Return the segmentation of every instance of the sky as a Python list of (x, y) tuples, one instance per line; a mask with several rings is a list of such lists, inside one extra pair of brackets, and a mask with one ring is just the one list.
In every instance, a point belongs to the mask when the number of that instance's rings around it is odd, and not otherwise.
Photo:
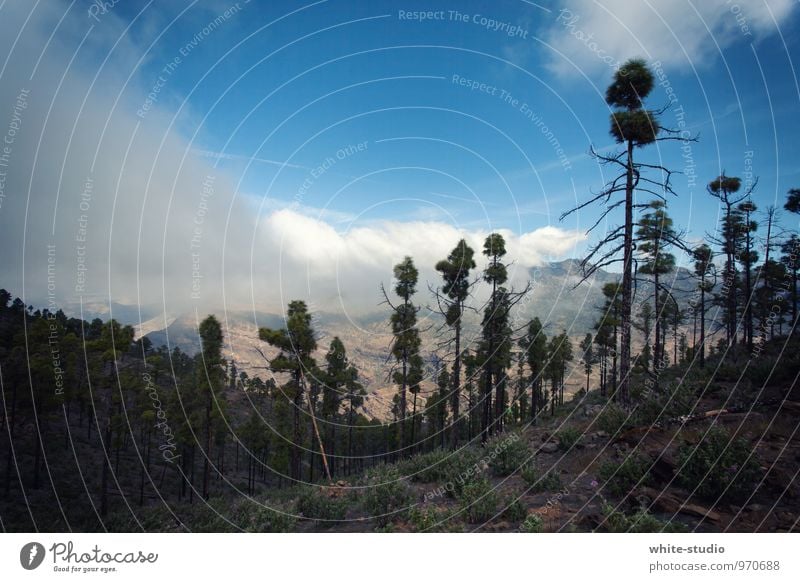
[[(592, 148), (607, 155), (618, 150), (609, 132), (605, 89), (620, 63), (635, 56), (648, 60), (658, 82), (645, 105), (662, 111), (662, 124), (698, 141), (666, 141), (637, 151), (640, 160), (675, 170), (667, 210), (692, 242), (715, 230), (720, 210), (704, 186), (723, 171), (742, 178), (760, 209), (782, 204), (787, 190), (800, 185), (795, 143), (799, 130), (800, 87), (794, 67), (800, 36), (797, 4), (789, 0), (627, 1), (622, 0), (407, 2), (295, 1), (0, 1), (0, 223), (0, 285), (40, 306), (101, 302), (156, 307), (170, 313), (199, 309), (253, 309), (277, 312), (291, 299), (303, 298), (318, 310), (360, 312), (378, 310), (380, 284), (391, 282), (392, 266), (406, 255), (414, 256), (424, 282), (436, 282), (433, 266), (463, 237), (478, 249), (488, 232), (500, 231), (508, 240), (513, 285), (523, 285), (532, 266), (580, 256), (622, 218), (616, 213), (587, 233), (604, 208), (596, 205), (561, 219), (561, 215), (601, 189), (615, 172), (589, 155)], [(785, 215), (781, 228), (798, 229)]]

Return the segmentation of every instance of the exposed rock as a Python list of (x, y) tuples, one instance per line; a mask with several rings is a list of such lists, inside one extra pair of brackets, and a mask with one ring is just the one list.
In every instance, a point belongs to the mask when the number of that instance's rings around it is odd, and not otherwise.
[(674, 493), (666, 491), (662, 491), (647, 487), (642, 487), (637, 490), (639, 494), (651, 500), (655, 508), (667, 513), (681, 513), (707, 519), (713, 522), (719, 522), (721, 518), (720, 514), (716, 511), (712, 509), (704, 507), (698, 504), (687, 502)]

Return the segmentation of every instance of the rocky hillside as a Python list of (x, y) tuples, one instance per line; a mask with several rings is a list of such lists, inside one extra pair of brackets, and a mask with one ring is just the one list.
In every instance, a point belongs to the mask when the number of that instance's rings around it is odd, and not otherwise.
[[(745, 358), (723, 361), (712, 359), (705, 370), (674, 367), (663, 372), (663, 394), (628, 411), (604, 400), (594, 391), (557, 409), (555, 415), (541, 417), (536, 425), (514, 425), (482, 446), (475, 441), (454, 452), (436, 450), (387, 464), (379, 462), (365, 472), (339, 478), (337, 482), (258, 491), (254, 497), (218, 498), (205, 503), (171, 505), (168, 512), (161, 506), (151, 506), (138, 512), (136, 517), (158, 531), (384, 531), (407, 532), (456, 531), (529, 532), (599, 531), (616, 532), (789, 532), (797, 529), (800, 485), (795, 477), (800, 466), (800, 438), (796, 432), (800, 405), (798, 340), (771, 343), (761, 361), (751, 363), (746, 381), (741, 381)], [(130, 530), (135, 526), (129, 515), (119, 514), (108, 524), (111, 529)], [(779, 370), (774, 366), (780, 353), (793, 353)]]
[[(576, 353), (578, 344), (596, 323), (604, 300), (602, 290), (603, 284), (617, 280), (616, 274), (598, 270), (591, 280), (576, 287), (581, 281), (579, 261), (565, 260), (530, 270), (531, 290), (528, 296), (519, 303), (513, 316), (515, 327), (519, 328), (533, 317), (540, 317), (548, 336), (566, 330), (571, 339)], [(314, 324), (318, 334), (320, 349), (316, 358), (321, 361), (333, 336), (339, 336), (347, 348), (349, 357), (359, 370), (361, 380), (369, 395), (363, 409), (368, 416), (383, 420), (388, 418), (392, 399), (396, 389), (388, 380), (387, 352), (392, 339), (388, 325), (388, 312), (377, 307), (374, 312), (357, 318), (322, 312), (314, 312)], [(267, 346), (258, 340), (258, 327), (283, 327), (283, 315), (260, 312), (229, 311), (219, 316), (226, 338), (226, 357), (235, 361), (238, 369), (257, 376), (266, 376), (263, 359), (258, 349), (264, 350)], [(137, 337), (145, 335), (156, 345), (177, 346), (189, 353), (195, 353), (199, 348), (198, 324), (203, 315), (188, 314), (160, 314), (137, 326)], [(422, 352), (427, 355), (428, 375), (422, 390), (423, 398), (434, 390), (436, 357), (447, 357), (438, 347), (442, 319), (423, 306), (420, 327), (429, 330), (422, 334)], [(692, 283), (686, 271), (679, 268), (673, 278), (674, 295), (685, 303), (688, 299)], [(574, 369), (566, 380), (565, 391), (569, 395), (576, 392), (586, 383), (577, 357)], [(467, 313), (464, 336), (478, 342), (480, 315)], [(642, 300), (652, 295), (652, 285), (640, 282), (637, 295)]]

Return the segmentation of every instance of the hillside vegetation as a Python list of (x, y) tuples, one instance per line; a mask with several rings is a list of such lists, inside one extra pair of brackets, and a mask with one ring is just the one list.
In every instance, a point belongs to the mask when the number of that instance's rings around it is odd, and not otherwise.
[[(0, 373), (3, 401), (0, 442), (4, 455), (0, 525), (7, 531), (181, 530), (514, 531), (792, 531), (797, 521), (798, 416), (800, 240), (795, 232), (779, 230), (775, 206), (759, 212), (751, 196), (758, 182), (721, 174), (706, 187), (721, 209), (719, 229), (693, 248), (669, 216), (668, 202), (674, 195), (671, 169), (639, 159), (647, 146), (664, 141), (696, 139), (660, 125), (661, 112), (644, 107), (655, 80), (644, 60), (632, 59), (617, 71), (606, 93), (611, 133), (620, 150), (592, 156), (619, 174), (561, 218), (593, 204), (604, 208), (590, 233), (616, 211), (623, 221), (593, 239), (574, 282), (600, 285), (599, 304), (579, 308), (567, 326), (590, 315), (593, 323), (582, 338), (529, 307), (536, 279), (512, 285), (505, 238), (490, 232), (476, 251), (463, 238), (433, 266), (439, 280), (422, 290), (415, 258), (406, 255), (393, 267), (391, 286), (379, 288), (388, 336), (379, 373), (394, 393), (366, 392), (364, 377), (340, 335), (322, 336), (315, 315), (303, 299), (290, 300), (284, 316), (246, 333), (258, 358), (247, 373), (230, 356), (223, 326), (214, 314), (195, 321), (196, 350), (167, 349), (119, 322), (70, 318), (53, 302), (40, 311), (0, 290)], [(791, 189), (782, 209), (800, 216), (800, 189)], [(565, 388), (570, 378), (583, 386), (574, 393)], [(383, 415), (368, 414), (381, 400)], [(612, 264), (620, 273), (605, 281)], [(679, 269), (680, 255), (692, 269)], [(423, 307), (437, 317), (422, 319)]]

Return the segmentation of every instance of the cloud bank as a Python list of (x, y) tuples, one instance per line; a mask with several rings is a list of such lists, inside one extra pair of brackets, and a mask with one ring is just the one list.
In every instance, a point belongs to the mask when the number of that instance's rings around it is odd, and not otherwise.
[[(61, 16), (68, 5), (52, 2), (33, 11), (26, 2), (5, 2), (0, 20), (0, 48), (10, 57), (0, 83), (0, 134), (14, 131), (3, 169), (0, 241), (4, 257), (0, 265), (0, 285), (38, 306), (107, 302), (163, 307), (167, 313), (247, 307), (279, 313), (290, 299), (304, 298), (317, 309), (373, 312), (380, 300), (379, 283), (391, 284), (392, 266), (405, 255), (413, 256), (421, 270), (420, 292), (425, 291), (425, 281), (439, 280), (432, 268), (464, 236), (479, 252), (487, 232), (431, 221), (331, 222), (310, 215), (304, 207), (283, 207), (236, 191), (236, 179), (214, 166), (215, 158), (196, 154), (201, 148), (181, 134), (189, 113), (170, 111), (155, 101), (140, 115), (153, 80), (139, 72), (149, 56), (129, 41), (122, 22), (111, 12), (82, 40), (92, 23), (80, 9)], [(549, 226), (525, 233), (506, 231), (513, 281), (519, 285), (528, 278), (527, 268), (569, 255), (583, 234)], [(18, 106), (24, 91), (24, 107)]]
[(568, 0), (563, 7), (552, 10), (555, 22), (549, 25), (543, 39), (552, 46), (548, 67), (561, 76), (576, 76), (583, 72), (591, 76), (635, 56), (661, 62), (667, 68), (694, 66), (701, 67), (720, 57), (719, 52), (735, 42), (754, 42), (775, 31), (788, 17), (796, 3), (791, 0), (681, 0), (668, 2), (616, 0)]

